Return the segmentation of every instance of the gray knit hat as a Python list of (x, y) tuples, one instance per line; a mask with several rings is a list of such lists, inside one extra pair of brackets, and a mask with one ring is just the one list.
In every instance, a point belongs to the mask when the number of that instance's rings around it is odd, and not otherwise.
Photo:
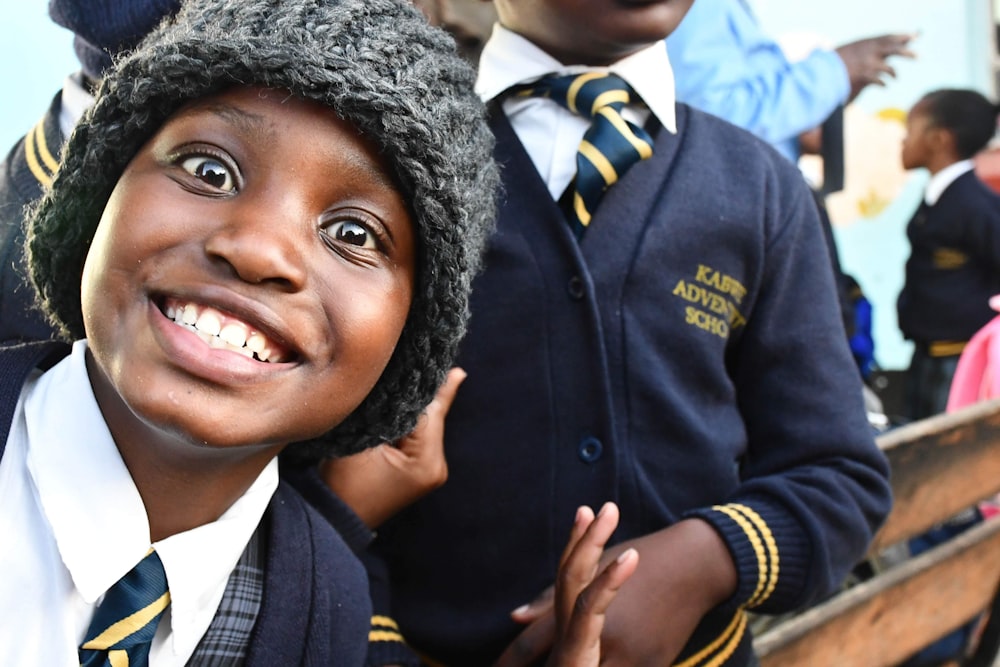
[(134, 52), (123, 57), (105, 78), (94, 107), (70, 137), (54, 185), (29, 219), (28, 244), (30, 274), (46, 313), (67, 338), (84, 337), (79, 281), (87, 251), (109, 196), (130, 159), (183, 103), (241, 84), (289, 90), (294, 95), (329, 106), (379, 146), (397, 176), (414, 217), (417, 239), (417, 282), (410, 314), (394, 354), (374, 390), (348, 419), (323, 438), (294, 448), (307, 456), (345, 455), (409, 432), (451, 365), (467, 321), (469, 288), (494, 219), (497, 170), (491, 156), (493, 138), (485, 122), (484, 108), (473, 92), (474, 72), (455, 52), (454, 41), (443, 31), (430, 25), (407, 0), (186, 0), (178, 15), (152, 32)]

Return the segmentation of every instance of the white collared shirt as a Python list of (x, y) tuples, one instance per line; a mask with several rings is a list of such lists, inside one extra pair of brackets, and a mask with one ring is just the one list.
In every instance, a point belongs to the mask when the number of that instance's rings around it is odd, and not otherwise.
[(59, 120), (60, 130), (64, 138), (68, 138), (75, 126), (86, 112), (95, 102), (95, 98), (85, 89), (80, 80), (81, 74), (77, 73), (69, 76), (65, 79), (62, 91)]
[[(676, 133), (674, 83), (665, 45), (658, 42), (605, 68), (566, 66), (520, 35), (496, 24), (480, 58), (476, 91), (484, 101), (492, 100), (513, 86), (531, 82), (550, 74), (560, 75), (592, 70), (604, 70), (616, 73), (629, 83), (649, 108), (626, 108), (622, 114), (627, 120), (642, 126), (651, 112), (667, 131)], [(576, 151), (591, 122), (567, 110), (554, 101), (538, 97), (511, 97), (503, 100), (503, 109), (554, 199), (558, 199), (576, 174)]]
[(935, 205), (947, 188), (958, 178), (967, 172), (973, 170), (975, 163), (971, 160), (963, 160), (952, 164), (939, 171), (930, 178), (925, 189), (924, 200), (927, 205), (931, 206)]
[[(76, 342), (71, 355), (43, 374), (35, 373), (22, 391), (0, 467), (0, 627), (4, 664), (79, 667), (78, 651), (94, 611), (106, 591), (144, 557), (150, 546), (148, 522), (143, 503), (106, 425), (92, 391), (85, 364), (86, 341)], [(172, 604), (160, 622), (150, 655), (150, 667), (184, 666), (213, 619), (230, 574), (262, 516), (278, 484), (277, 461), (271, 461), (246, 492), (218, 520), (153, 544), (165, 568)]]

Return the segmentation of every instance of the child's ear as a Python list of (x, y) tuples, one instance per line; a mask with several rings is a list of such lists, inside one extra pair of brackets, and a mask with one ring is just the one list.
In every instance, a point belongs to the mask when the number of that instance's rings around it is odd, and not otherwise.
[(955, 153), (955, 137), (953, 132), (949, 129), (935, 126), (928, 129), (929, 133), (928, 139), (931, 146), (936, 153), (946, 153), (951, 154)]

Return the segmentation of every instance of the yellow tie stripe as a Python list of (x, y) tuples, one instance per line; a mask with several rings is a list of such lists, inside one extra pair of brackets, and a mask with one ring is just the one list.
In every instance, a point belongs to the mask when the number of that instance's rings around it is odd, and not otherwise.
[(166, 592), (154, 602), (111, 626), (99, 635), (81, 646), (81, 648), (97, 650), (107, 649), (144, 627), (166, 609), (170, 600), (169, 592)]
[(620, 179), (633, 164), (652, 156), (652, 138), (641, 128), (625, 120), (620, 114), (626, 105), (640, 102), (626, 82), (616, 75), (603, 71), (591, 71), (580, 74), (548, 77), (515, 93), (519, 96), (535, 95), (547, 97), (571, 112), (589, 119), (591, 123), (578, 147), (576, 159), (577, 169), (567, 214), (573, 232), (579, 238), (590, 223), (593, 215), (605, 191)]

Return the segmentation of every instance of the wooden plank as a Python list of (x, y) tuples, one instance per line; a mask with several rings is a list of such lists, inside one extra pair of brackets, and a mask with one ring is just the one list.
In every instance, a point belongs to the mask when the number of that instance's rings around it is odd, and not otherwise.
[(1000, 518), (982, 523), (949, 541), (838, 595), (826, 602), (803, 612), (757, 638), (755, 648), (764, 667), (890, 667), (974, 617), (990, 603), (1000, 580)]
[(876, 553), (886, 547), (921, 533), (976, 503), (1000, 492), (1000, 399), (974, 405), (957, 412), (937, 416), (898, 428), (879, 437), (877, 442), (889, 459), (895, 507), (874, 540), (869, 553)]

